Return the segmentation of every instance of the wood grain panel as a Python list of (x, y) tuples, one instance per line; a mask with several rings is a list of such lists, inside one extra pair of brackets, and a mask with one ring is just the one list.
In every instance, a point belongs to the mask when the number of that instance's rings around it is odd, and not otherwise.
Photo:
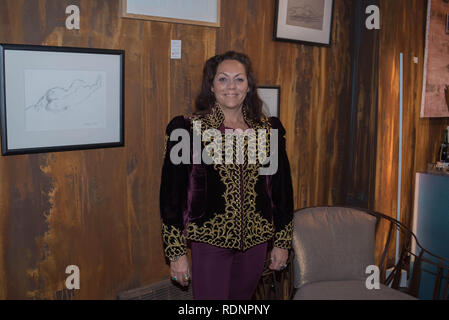
[(245, 1), (229, 0), (222, 10), (225, 16), (234, 16), (233, 20), (223, 19), (224, 28), (217, 33), (217, 52), (233, 50), (246, 52), (252, 60), (258, 82), (267, 85), (281, 85), (280, 118), (287, 130), (287, 149), (291, 163), (295, 197), (295, 209), (315, 205), (330, 205), (344, 202), (344, 192), (340, 187), (343, 176), (348, 134), (347, 126), (349, 114), (351, 78), (351, 44), (350, 39), (353, 10), (352, 1), (336, 1), (334, 7), (332, 42), (330, 48), (272, 41), (274, 1)]
[[(0, 164), (3, 180), (1, 202), (0, 228), (3, 232), (0, 238), (0, 298), (69, 298), (73, 299), (114, 298), (117, 291), (129, 289), (156, 281), (169, 275), (161, 247), (158, 196), (164, 129), (166, 124), (173, 116), (190, 112), (200, 84), (203, 64), (211, 55), (231, 49), (247, 52), (253, 60), (255, 72), (260, 84), (278, 84), (282, 87), (281, 118), (287, 130), (288, 152), (290, 156), (295, 190), (295, 206), (299, 208), (311, 205), (338, 203), (345, 197), (339, 189), (345, 151), (347, 108), (350, 90), (350, 71), (345, 65), (351, 62), (350, 46), (351, 0), (337, 2), (334, 13), (333, 44), (329, 49), (272, 41), (274, 1), (230, 0), (223, 3), (222, 12), (223, 27), (218, 29), (118, 18), (118, 1), (58, 1), (54, 0), (22, 1), (5, 0), (0, 3), (0, 42), (126, 49), (125, 96), (125, 148), (82, 151), (27, 156), (1, 157)], [(81, 290), (71, 293), (64, 291), (65, 267), (70, 264), (79, 265), (81, 273)], [(65, 30), (65, 6), (79, 4), (81, 12), (81, 30)], [(170, 38), (183, 40), (182, 61), (169, 60)]]
[[(398, 146), (399, 128), (398, 124), (399, 116), (399, 55), (402, 51), (404, 55), (404, 70), (403, 147), (401, 209), (401, 220), (410, 226), (412, 218), (415, 173), (419, 171), (425, 171), (428, 163), (435, 161), (436, 150), (441, 138), (444, 126), (448, 124), (448, 119), (439, 119), (419, 118), (420, 111), (424, 49), (425, 26), (426, 16), (426, 1), (414, 1), (410, 2), (405, 0), (392, 2), (388, 1), (381, 1), (381, 11), (388, 14), (383, 14), (383, 26), (381, 32), (379, 72), (378, 140), (375, 208), (394, 216), (397, 209)], [(418, 65), (413, 62), (414, 56), (418, 58)]]
[[(125, 99), (125, 126), (126, 144), (124, 148), (83, 151), (1, 158), (2, 178), (6, 178), (7, 184), (1, 188), (6, 191), (1, 198), (1, 230), (7, 231), (1, 235), (1, 275), (0, 298), (36, 298), (40, 299), (75, 298), (85, 299), (100, 298), (114, 298), (117, 292), (163, 279), (168, 275), (162, 249), (158, 203), (158, 190), (165, 124), (170, 117), (170, 74), (169, 45), (172, 28), (170, 24), (144, 22), (118, 18), (117, 1), (2, 1), (0, 11), (10, 19), (14, 16), (14, 24), (6, 25), (15, 32), (1, 32), (1, 42), (126, 49)], [(68, 264), (77, 264), (81, 272), (81, 289), (68, 296), (64, 290), (65, 269)], [(65, 29), (65, 7), (70, 4), (79, 4), (81, 12), (81, 31), (69, 31)]]
[[(358, 91), (357, 124), (353, 158), (353, 178), (350, 182), (350, 198), (359, 190), (366, 195), (366, 199), (357, 199), (362, 206), (396, 217), (398, 192), (399, 104), (399, 58), (401, 51), (404, 55), (403, 134), (401, 185), (401, 221), (410, 228), (413, 220), (414, 186), (416, 172), (426, 172), (427, 163), (435, 162), (435, 155), (442, 136), (443, 129), (449, 123), (448, 119), (438, 119), (420, 118), (421, 95), (426, 17), (426, 1), (396, 1), (378, 0), (381, 12), (381, 29), (377, 31), (363, 31), (364, 36), (361, 44), (360, 55), (360, 65), (365, 63), (368, 68), (360, 69), (358, 75), (360, 88)], [(394, 249), (388, 254), (391, 262), (394, 256)], [(367, 153), (375, 158), (374, 162), (367, 158)], [(414, 63), (413, 58), (418, 57), (418, 64)], [(359, 110), (366, 111), (359, 114)]]
[(357, 2), (356, 13), (354, 19), (353, 41), (354, 49), (351, 119), (351, 146), (348, 151), (347, 176), (347, 204), (349, 205), (367, 208), (372, 208), (374, 196), (376, 149), (378, 83), (379, 71), (378, 51), (379, 45), (379, 30), (368, 30), (365, 26), (365, 8), (373, 3), (379, 5), (378, 1), (363, 0)]
[[(252, 60), (259, 84), (281, 85), (281, 119), (287, 131), (287, 150), (291, 163), (296, 209), (318, 205), (345, 204), (347, 194), (347, 161), (350, 150), (350, 134), (353, 45), (352, 37), (355, 0), (335, 0), (331, 47), (322, 47), (272, 41), (274, 9), (274, 0), (222, 0), (221, 29), (119, 18), (118, 0), (37, 0), (2, 0), (0, 4), (0, 42), (124, 49), (126, 53), (125, 90), (125, 148), (4, 157), (0, 158), (1, 189), (0, 200), (0, 298), (113, 299), (118, 291), (139, 287), (168, 277), (169, 273), (162, 251), (158, 200), (165, 125), (173, 116), (189, 113), (200, 85), (203, 65), (207, 58), (230, 49), (246, 52)], [(372, 206), (387, 214), (394, 214), (397, 173), (395, 153), (398, 131), (396, 126), (397, 114), (392, 107), (397, 99), (398, 64), (394, 58), (400, 49), (409, 48), (409, 57), (422, 54), (422, 5), (417, 2), (409, 6), (403, 1), (380, 1), (383, 17), (382, 30), (369, 41), (380, 43), (378, 47), (362, 47), (359, 105), (357, 112), (358, 137), (355, 141), (354, 192), (360, 187), (372, 194)], [(404, 183), (409, 184), (416, 170), (422, 170), (436, 147), (435, 139), (446, 120), (436, 122), (417, 118), (416, 89), (420, 84), (420, 65), (414, 66), (409, 61), (406, 122), (407, 146), (414, 146), (403, 168)], [(65, 266), (77, 263), (81, 272), (81, 290), (69, 294), (64, 290)], [(81, 30), (68, 31), (65, 27), (65, 7), (75, 3), (81, 8)], [(183, 47), (182, 60), (170, 60), (170, 39), (181, 39)], [(403, 188), (405, 202), (411, 195), (412, 186)], [(379, 127), (371, 125), (374, 117), (379, 117)], [(367, 148), (377, 140), (376, 152)], [(378, 78), (375, 71), (377, 55), (379, 59)], [(362, 180), (355, 178), (360, 174), (366, 174)], [(367, 164), (371, 154), (375, 160)], [(377, 80), (379, 91), (374, 91)], [(368, 129), (369, 137), (362, 135)], [(405, 23), (416, 26), (403, 27)], [(378, 172), (376, 180), (372, 172)]]

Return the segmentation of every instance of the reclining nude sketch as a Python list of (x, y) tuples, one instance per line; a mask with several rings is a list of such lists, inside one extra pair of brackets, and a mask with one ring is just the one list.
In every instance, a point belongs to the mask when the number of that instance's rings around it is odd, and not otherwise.
[(314, 12), (313, 8), (307, 5), (305, 6), (301, 6), (293, 7), (288, 10), (288, 15), (289, 19), (295, 20), (299, 22), (308, 23), (312, 23), (321, 21), (323, 19), (323, 15), (318, 13)]
[(26, 107), (26, 110), (33, 109), (38, 112), (43, 110), (51, 112), (56, 114), (62, 112), (72, 109), (87, 100), (95, 92), (102, 87), (102, 80), (99, 74), (95, 82), (91, 84), (86, 83), (84, 80), (76, 79), (66, 88), (60, 87), (54, 87), (47, 90), (42, 97), (40, 97), (36, 104)]

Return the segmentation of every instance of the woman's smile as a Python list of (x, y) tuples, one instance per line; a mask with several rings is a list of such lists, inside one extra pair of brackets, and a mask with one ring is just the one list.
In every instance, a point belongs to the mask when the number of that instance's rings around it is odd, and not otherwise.
[(249, 90), (247, 77), (245, 67), (239, 62), (235, 60), (225, 60), (218, 66), (211, 90), (214, 92), (216, 100), (222, 107), (234, 109), (240, 107), (243, 103)]

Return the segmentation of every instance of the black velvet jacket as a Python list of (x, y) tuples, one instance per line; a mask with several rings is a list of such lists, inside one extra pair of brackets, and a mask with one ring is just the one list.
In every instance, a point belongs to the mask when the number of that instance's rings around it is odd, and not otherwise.
[[(242, 164), (216, 164), (218, 163), (206, 164), (201, 160), (201, 164), (192, 164), (193, 133), (198, 127), (193, 127), (194, 120), (201, 120), (201, 132), (207, 129), (217, 129), (222, 132), (223, 146), (225, 141), (224, 126), (224, 115), (219, 107), (214, 107), (211, 113), (205, 116), (193, 116), (189, 118), (178, 116), (171, 120), (166, 129), (166, 148), (164, 154), (160, 192), (160, 206), (162, 221), (162, 232), (165, 254), (169, 258), (186, 254), (186, 239), (209, 244), (224, 248), (244, 250), (273, 238), (275, 247), (291, 249), (293, 205), (291, 174), (285, 147), (285, 130), (278, 118), (263, 119), (262, 123), (255, 123), (244, 114), (245, 121), (257, 133), (247, 137), (245, 155), (252, 151), (248, 147), (250, 139), (256, 139), (258, 145), (257, 129), (278, 129), (278, 171), (272, 175), (259, 175), (260, 164), (251, 164), (246, 161)], [(173, 164), (169, 154), (179, 141), (170, 141), (170, 137), (174, 129), (186, 129), (190, 136), (190, 164)], [(269, 150), (269, 138), (267, 138), (266, 151)], [(203, 142), (201, 146), (201, 151), (208, 143)]]

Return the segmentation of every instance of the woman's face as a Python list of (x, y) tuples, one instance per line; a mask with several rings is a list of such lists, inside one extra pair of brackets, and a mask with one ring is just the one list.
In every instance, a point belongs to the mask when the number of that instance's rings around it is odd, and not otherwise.
[(211, 90), (214, 92), (216, 100), (222, 107), (231, 109), (238, 108), (242, 105), (247, 93), (249, 92), (248, 81), (245, 68), (243, 64), (236, 60), (225, 60), (218, 65), (216, 74), (214, 78)]

